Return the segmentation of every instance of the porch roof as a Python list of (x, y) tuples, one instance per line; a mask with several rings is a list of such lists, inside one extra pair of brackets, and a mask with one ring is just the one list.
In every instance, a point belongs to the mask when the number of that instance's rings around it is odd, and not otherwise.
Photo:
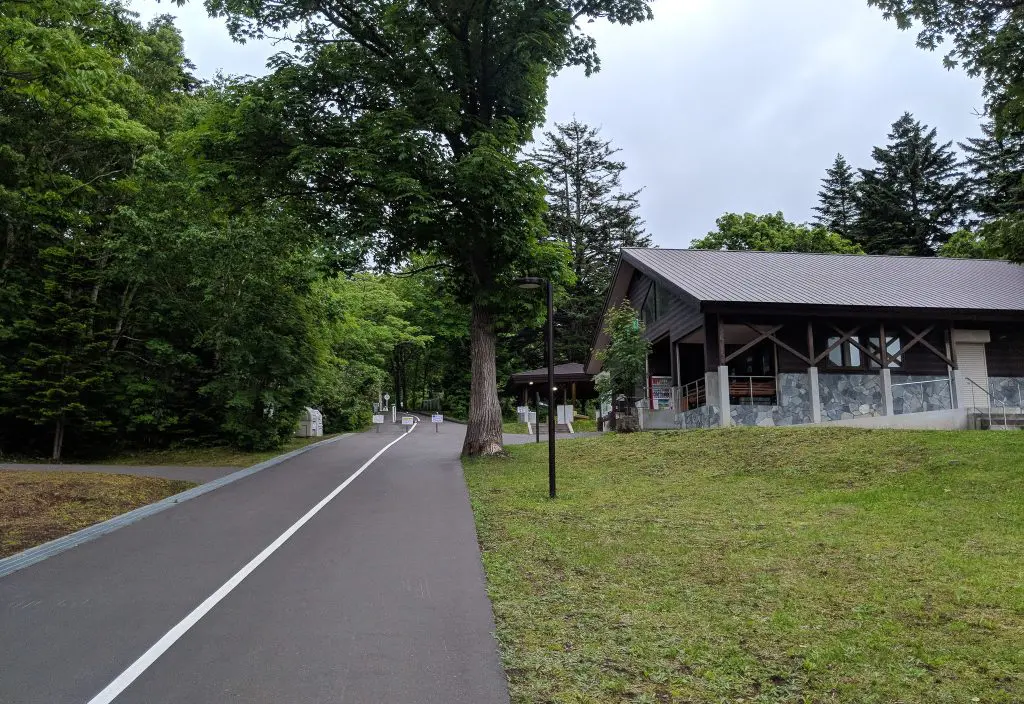
[(622, 251), (622, 261), (649, 275), (666, 282), (685, 298), (701, 305), (708, 303), (773, 304), (777, 305), (1016, 312), (1024, 312), (1024, 267), (1004, 261), (921, 257), (818, 254), (782, 252), (732, 251), (628, 248)]

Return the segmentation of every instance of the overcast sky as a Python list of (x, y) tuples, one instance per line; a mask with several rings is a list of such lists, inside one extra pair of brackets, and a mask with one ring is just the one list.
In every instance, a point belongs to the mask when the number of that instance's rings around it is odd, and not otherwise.
[[(907, 109), (926, 124), (937, 127), (942, 141), (961, 140), (978, 132), (978, 113), (984, 108), (978, 81), (942, 68), (940, 56), (916, 48), (913, 33), (901, 32), (862, 0), (655, 0), (655, 21), (631, 27), (588, 25), (598, 39), (603, 71), (587, 79), (580, 70), (567, 71), (551, 82), (548, 121), (567, 121), (574, 116), (596, 126), (622, 150), (627, 186), (641, 189), (642, 213), (657, 246), (682, 247), (714, 228), (716, 218), (726, 212), (783, 212), (791, 221), (810, 221), (821, 177), (839, 151), (856, 166), (869, 166), (871, 147), (885, 144), (890, 125)], [(187, 52), (203, 78), (218, 72), (258, 75), (265, 72), (265, 59), (277, 50), (269, 43), (232, 44), (221, 20), (207, 18), (198, 0), (183, 8), (150, 0), (132, 0), (144, 20), (163, 12), (174, 14), (185, 37)]]

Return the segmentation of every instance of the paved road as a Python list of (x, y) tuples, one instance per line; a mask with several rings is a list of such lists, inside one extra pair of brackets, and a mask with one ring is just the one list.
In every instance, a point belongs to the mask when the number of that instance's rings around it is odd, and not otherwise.
[[(508, 704), (508, 695), (496, 648), (472, 517), (458, 459), (464, 427), (444, 424), (439, 434), (424, 424), (390, 448), (230, 591), (111, 701), (123, 704), (242, 702), (249, 704), (351, 703)], [(312, 451), (33, 566), (0, 579), (0, 703), (88, 703), (174, 627), (341, 484), (402, 430), (388, 425), (379, 433), (361, 434)]]
[(240, 467), (153, 466), (97, 465), (52, 464), (0, 464), (0, 471), (59, 472), (84, 472), (131, 475), (190, 481), (199, 484), (203, 484), (233, 473), (240, 471)]

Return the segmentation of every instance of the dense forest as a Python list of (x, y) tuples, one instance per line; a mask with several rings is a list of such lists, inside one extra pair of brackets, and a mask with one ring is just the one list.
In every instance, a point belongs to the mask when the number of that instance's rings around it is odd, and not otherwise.
[[(329, 431), (361, 428), (383, 390), (406, 408), (432, 407), (469, 422), (464, 453), (499, 452), (502, 416), (513, 409), (498, 394), (510, 373), (543, 365), (542, 298), (514, 287), (514, 279), (526, 275), (547, 277), (556, 284), (556, 362), (585, 361), (619, 247), (652, 245), (640, 215), (640, 193), (623, 187), (625, 165), (609, 137), (576, 119), (543, 132), (548, 79), (563, 68), (600, 69), (596, 43), (583, 29), (596, 18), (628, 25), (653, 18), (648, 0), (580, 0), (382, 3), (369, 0), (206, 0), (240, 41), (289, 31), (291, 48), (272, 57), (266, 77), (199, 80), (169, 15), (144, 25), (118, 0), (0, 0), (0, 456), (87, 457), (185, 443), (227, 443), (245, 448), (274, 448), (290, 435), (304, 406), (322, 409)], [(797, 225), (778, 215), (730, 214), (693, 246), (1024, 258), (1024, 122), (1014, 37), (1021, 31), (1023, 9), (995, 2), (868, 0), (905, 27), (916, 21), (923, 48), (950, 38), (948, 61), (984, 78), (989, 105), (978, 137), (954, 147), (908, 113), (894, 123), (887, 145), (874, 149), (873, 163), (856, 169), (839, 156), (822, 182), (815, 224)]]
[[(446, 19), (417, 12), (362, 24), (338, 2), (339, 15), (315, 13), (303, 3), (208, 3), (211, 11), (225, 13), (239, 39), (284, 21), (300, 28), (294, 53), (277, 55), (266, 78), (198, 81), (170, 16), (142, 26), (124, 5), (112, 0), (2, 0), (0, 18), (0, 454), (79, 457), (180, 443), (228, 443), (247, 448), (275, 447), (291, 434), (303, 406), (321, 408), (329, 431), (360, 428), (369, 420), (372, 402), (385, 390), (408, 409), (429, 404), (462, 419), (496, 411), (499, 427), (476, 431), (473, 452), (501, 442), (497, 387), (509, 373), (542, 364), (542, 301), (519, 292), (510, 279), (526, 274), (548, 275), (559, 283), (558, 360), (580, 360), (600, 311), (595, 308), (621, 244), (645, 244), (635, 194), (622, 192), (614, 149), (596, 131), (578, 123), (562, 126), (537, 144), (536, 164), (522, 152), (542, 117), (547, 75), (567, 64), (597, 69), (595, 47), (576, 27), (585, 15), (630, 23), (648, 18), (646, 2), (610, 0), (576, 13), (522, 9), (503, 26), (484, 26), (469, 13), (464, 37)], [(493, 57), (451, 57), (457, 47), (473, 51), (486, 44)], [(560, 186), (547, 204), (546, 178), (558, 178)], [(465, 76), (466, 62), (481, 61), (482, 75)], [(534, 48), (521, 47), (517, 33), (539, 40)], [(353, 37), (351, 45), (327, 40), (328, 34)]]

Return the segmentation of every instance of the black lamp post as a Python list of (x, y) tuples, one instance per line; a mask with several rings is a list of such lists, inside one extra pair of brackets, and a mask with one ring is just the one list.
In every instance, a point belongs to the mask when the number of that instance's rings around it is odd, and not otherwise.
[(546, 286), (547, 300), (547, 346), (548, 380), (547, 388), (548, 404), (549, 468), (549, 497), (553, 499), (556, 495), (555, 442), (555, 395), (554, 372), (553, 319), (553, 286), (550, 280), (538, 277), (524, 277), (514, 281), (520, 288), (529, 289), (537, 289)]

